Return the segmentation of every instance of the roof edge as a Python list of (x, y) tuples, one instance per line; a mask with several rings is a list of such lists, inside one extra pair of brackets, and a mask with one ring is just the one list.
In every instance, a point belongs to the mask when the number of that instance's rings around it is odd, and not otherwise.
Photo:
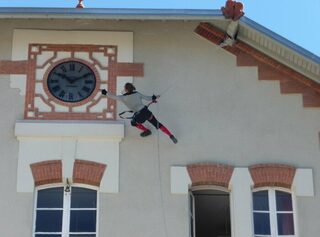
[(254, 21), (245, 16), (240, 19), (241, 23), (253, 28), (263, 34), (271, 38), (281, 44), (311, 60), (315, 62), (320, 64), (320, 57), (316, 55), (308, 50), (298, 45), (278, 34), (274, 32)]
[(151, 19), (174, 19), (189, 20), (187, 19), (206, 20), (220, 18), (220, 17), (224, 19), (222, 12), (219, 10), (197, 9), (149, 9), (135, 8), (137, 9), (129, 8), (38, 8), (24, 7), (20, 8), (14, 7), (6, 7), (4, 8), (0, 8), (0, 18), (8, 18), (12, 19), (17, 18), (58, 18), (73, 19), (78, 18), (107, 19)]

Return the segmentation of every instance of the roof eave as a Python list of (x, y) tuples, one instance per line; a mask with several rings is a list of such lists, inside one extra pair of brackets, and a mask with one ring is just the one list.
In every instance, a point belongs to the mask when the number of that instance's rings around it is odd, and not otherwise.
[(184, 9), (123, 9), (89, 8), (77, 9), (75, 8), (0, 8), (0, 19), (90, 19), (123, 20), (204, 20), (224, 19), (222, 12), (218, 10)]

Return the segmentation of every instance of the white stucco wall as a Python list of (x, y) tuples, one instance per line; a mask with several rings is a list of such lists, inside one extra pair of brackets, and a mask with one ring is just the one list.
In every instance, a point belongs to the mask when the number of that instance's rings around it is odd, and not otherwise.
[[(228, 164), (238, 167), (246, 167), (253, 164), (271, 162), (291, 164), (297, 167), (313, 169), (315, 197), (297, 197), (299, 236), (308, 237), (318, 236), (320, 228), (314, 221), (320, 219), (320, 196), (319, 192), (320, 154), (319, 144), (320, 118), (320, 109), (303, 109), (301, 95), (281, 95), (278, 81), (258, 81), (256, 67), (236, 67), (235, 57), (196, 35), (193, 31), (198, 23), (192, 22), (166, 22), (146, 21), (142, 22), (90, 21), (81, 20), (73, 21), (53, 20), (43, 21), (33, 20), (27, 21), (1, 20), (0, 25), (2, 31), (0, 38), (0, 59), (10, 59), (13, 28), (84, 30), (112, 30), (133, 32), (133, 61), (145, 63), (145, 77), (133, 80), (140, 92), (147, 94), (166, 92), (162, 96), (159, 103), (151, 107), (156, 116), (175, 133), (179, 141), (176, 146), (160, 132), (159, 137), (159, 154), (157, 132), (152, 128), (153, 136), (141, 138), (138, 131), (130, 126), (126, 120), (125, 138), (120, 144), (120, 169), (119, 184), (120, 192), (116, 194), (101, 194), (100, 203), (100, 236), (122, 237), (134, 234), (140, 237), (164, 237), (164, 230), (160, 200), (160, 194), (162, 190), (169, 236), (188, 237), (188, 195), (173, 195), (170, 191), (170, 167), (174, 165), (184, 166), (191, 163), (209, 161)], [(17, 193), (15, 185), (17, 176), (18, 142), (14, 136), (13, 128), (17, 119), (22, 119), (23, 109), (23, 99), (15, 89), (9, 89), (9, 76), (0, 76), (0, 90), (2, 119), (0, 124), (2, 131), (0, 147), (2, 152), (0, 163), (0, 186), (3, 191), (0, 204), (0, 211), (7, 214), (0, 217), (0, 228), (3, 236), (31, 236), (33, 195)], [(160, 153), (160, 161), (162, 188), (159, 185), (157, 157)]]

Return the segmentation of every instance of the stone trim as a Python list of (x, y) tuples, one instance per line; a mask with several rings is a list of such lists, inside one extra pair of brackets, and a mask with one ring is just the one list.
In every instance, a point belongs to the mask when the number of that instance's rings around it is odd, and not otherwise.
[(280, 164), (258, 164), (249, 167), (249, 171), (251, 175), (252, 179), (254, 183), (254, 188), (265, 187), (281, 187), (291, 189), (291, 188), (296, 171), (296, 168), (292, 166)]
[(192, 186), (209, 185), (213, 185), (228, 188), (231, 177), (234, 169), (232, 166), (212, 163), (202, 163), (198, 164), (187, 165), (187, 170), (192, 182)]
[(75, 160), (73, 170), (73, 182), (75, 183), (79, 183), (92, 185), (97, 186), (99, 187), (104, 173), (106, 169), (107, 165), (100, 163), (90, 161), (80, 160)]
[(61, 183), (62, 181), (62, 161), (60, 160), (50, 160), (48, 161), (39, 162), (31, 164), (30, 165), (30, 166), (34, 180), (35, 186), (44, 185), (44, 184)]

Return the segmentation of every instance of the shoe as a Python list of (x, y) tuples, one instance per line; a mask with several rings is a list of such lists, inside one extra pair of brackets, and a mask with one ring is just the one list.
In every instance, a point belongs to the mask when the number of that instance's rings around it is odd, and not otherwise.
[(143, 132), (139, 135), (142, 137), (145, 137), (151, 135), (151, 131), (149, 130), (147, 130)]
[(171, 134), (170, 139), (174, 142), (172, 143), (177, 144), (178, 142), (178, 141), (173, 134), (172, 136)]

